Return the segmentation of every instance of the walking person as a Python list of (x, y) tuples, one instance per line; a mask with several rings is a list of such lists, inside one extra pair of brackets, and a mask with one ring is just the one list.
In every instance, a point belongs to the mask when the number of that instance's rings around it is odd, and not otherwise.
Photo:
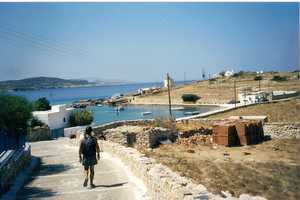
[(94, 178), (94, 165), (96, 165), (98, 160), (100, 159), (100, 149), (97, 140), (93, 135), (92, 137), (92, 129), (89, 125), (89, 127), (87, 127), (85, 131), (84, 138), (80, 141), (79, 154), (79, 162), (84, 166), (85, 178), (83, 185), (85, 187), (87, 186), (89, 178), (90, 178), (90, 188), (94, 188), (95, 186), (93, 182)]

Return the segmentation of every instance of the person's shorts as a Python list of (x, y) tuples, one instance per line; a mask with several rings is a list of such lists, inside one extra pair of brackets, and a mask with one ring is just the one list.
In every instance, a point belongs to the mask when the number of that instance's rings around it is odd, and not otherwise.
[(82, 163), (83, 166), (87, 166), (96, 165), (97, 163), (96, 155), (92, 156), (86, 157), (84, 155)]

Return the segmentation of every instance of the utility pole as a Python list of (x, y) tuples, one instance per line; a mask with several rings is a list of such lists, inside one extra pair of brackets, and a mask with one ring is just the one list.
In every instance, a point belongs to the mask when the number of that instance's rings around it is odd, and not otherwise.
[(236, 80), (234, 78), (234, 98), (235, 108), (236, 106), (236, 98), (237, 100), (236, 93)]
[(169, 107), (169, 111), (170, 119), (172, 119), (171, 103), (170, 88), (170, 80), (169, 73), (167, 73), (167, 83), (168, 93)]
[(186, 72), (184, 72), (184, 86), (186, 83)]
[(260, 79), (258, 80), (259, 86), (259, 93), (261, 90), (261, 83), (260, 82), (261, 80)]

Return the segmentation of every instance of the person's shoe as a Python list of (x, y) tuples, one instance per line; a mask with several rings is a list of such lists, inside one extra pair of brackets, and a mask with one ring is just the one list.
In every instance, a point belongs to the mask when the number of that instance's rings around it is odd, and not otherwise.
[(86, 187), (88, 182), (88, 179), (85, 179), (83, 185), (83, 187)]
[(91, 182), (90, 187), (92, 189), (96, 187), (96, 186), (92, 183)]

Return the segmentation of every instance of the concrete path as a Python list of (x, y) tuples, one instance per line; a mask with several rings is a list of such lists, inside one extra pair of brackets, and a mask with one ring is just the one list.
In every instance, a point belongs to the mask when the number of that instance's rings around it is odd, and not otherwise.
[(133, 178), (128, 176), (128, 172), (122, 165), (105, 153), (101, 153), (102, 157), (95, 167), (95, 178), (94, 182), (97, 188), (91, 189), (85, 188), (82, 186), (83, 182), (83, 167), (78, 161), (78, 148), (69, 144), (69, 138), (64, 138), (56, 140), (32, 143), (32, 155), (41, 158), (41, 167), (31, 176), (30, 181), (17, 195), (17, 199), (40, 199), (85, 200), (127, 200), (142, 199), (138, 196), (144, 188), (136, 182)]

